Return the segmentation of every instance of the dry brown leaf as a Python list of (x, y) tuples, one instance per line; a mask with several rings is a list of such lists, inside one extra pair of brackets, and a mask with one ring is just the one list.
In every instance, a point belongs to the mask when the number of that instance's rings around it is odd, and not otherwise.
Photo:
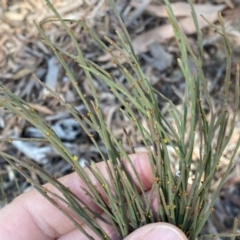
[[(137, 37), (133, 40), (133, 45), (136, 50), (137, 53), (147, 51), (148, 49), (149, 44), (153, 43), (154, 42), (161, 42), (168, 39), (173, 37), (174, 35), (173, 30), (170, 24), (167, 25), (158, 27), (147, 32), (145, 32)], [(200, 30), (201, 29), (207, 26), (209, 26), (208, 25), (200, 15), (202, 15), (211, 22), (213, 22), (217, 20), (217, 12), (223, 10), (225, 7), (225, 5), (220, 5), (216, 6), (207, 4), (205, 5), (195, 5), (196, 12), (198, 17)], [(180, 26), (183, 30), (185, 34), (192, 34), (196, 32), (195, 26), (192, 18), (191, 16), (180, 20), (178, 22)], [(178, 6), (187, 6), (183, 3), (177, 3), (172, 5), (173, 9), (173, 10)], [(177, 10), (179, 16), (184, 13), (184, 10), (181, 8)], [(188, 5), (187, 10), (185, 10), (185, 15), (191, 12)]]
[(43, 106), (39, 104), (33, 103), (29, 103), (30, 106), (34, 109), (44, 114), (46, 114), (51, 115), (55, 113), (47, 107), (45, 106)]
[[(197, 14), (208, 15), (214, 14), (223, 9), (224, 9), (225, 5), (221, 4), (217, 5), (214, 5), (206, 3), (207, 4), (195, 4), (194, 6)], [(175, 3), (171, 3), (172, 8), (174, 13), (176, 17), (191, 17), (191, 9), (189, 4), (187, 3), (182, 2), (179, 2)], [(166, 5), (160, 6), (152, 4), (146, 8), (146, 11), (156, 16), (160, 17), (164, 17), (164, 18), (168, 17), (166, 10)], [(135, 7), (141, 6), (140, 5), (140, 3), (136, 2), (132, 2), (131, 5)]]
[[(168, 25), (161, 26), (145, 32), (136, 37), (133, 41), (133, 46), (135, 50), (136, 54), (148, 51), (148, 46), (155, 42), (163, 42), (175, 36), (171, 24), (166, 24)], [(211, 22), (215, 22), (217, 19), (217, 12), (223, 10), (225, 7), (225, 5), (216, 5), (218, 6), (206, 4), (205, 5), (195, 6), (197, 15), (198, 15), (199, 25), (200, 29), (202, 29), (208, 25), (200, 15), (202, 15)], [(192, 34), (196, 32), (195, 26), (191, 16), (180, 20), (178, 22), (185, 34)], [(182, 16), (184, 13), (187, 17), (190, 13), (189, 5), (187, 10), (183, 10), (183, 6), (187, 6), (183, 3), (177, 3), (172, 5), (176, 8), (176, 6), (182, 6), (181, 8), (177, 10), (178, 16)], [(98, 59), (100, 61), (107, 61), (111, 59), (111, 55), (108, 53)], [(120, 59), (121, 63), (125, 62), (125, 59)], [(163, 10), (161, 10), (162, 6), (159, 6), (160, 12)], [(162, 13), (158, 15), (167, 16)], [(118, 52), (114, 52), (114, 54), (118, 55)], [(157, 6), (154, 7), (157, 8)], [(165, 8), (164, 6), (165, 13)]]
[(222, 4), (222, 3), (226, 4), (229, 8), (233, 9), (234, 8), (234, 4), (232, 0), (215, 0), (215, 2), (214, 0), (215, 4)]
[(21, 14), (14, 12), (7, 12), (4, 14), (7, 19), (13, 21), (23, 21), (25, 17), (25, 14)]
[(224, 13), (225, 14), (224, 18), (226, 21), (230, 21), (235, 23), (235, 22), (239, 21), (240, 11), (240, 7), (236, 7), (238, 8), (226, 10)]
[(22, 78), (26, 76), (35, 72), (36, 70), (37, 69), (24, 68), (20, 70), (14, 74), (12, 78), (15, 80)]

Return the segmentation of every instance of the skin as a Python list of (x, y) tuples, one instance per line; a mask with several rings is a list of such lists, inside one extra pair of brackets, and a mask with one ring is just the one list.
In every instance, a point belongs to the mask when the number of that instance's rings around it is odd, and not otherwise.
[[(79, 231), (67, 217), (49, 202), (39, 193), (35, 189), (19, 196), (15, 200), (0, 210), (0, 233), (1, 239), (8, 240), (55, 240), (53, 239), (64, 240), (87, 239), (85, 235)], [(152, 175), (147, 153), (130, 155), (130, 158), (139, 176), (145, 191), (147, 192), (151, 187), (152, 183)], [(69, 187), (76, 195), (80, 197), (82, 201), (87, 202), (91, 209), (99, 213), (104, 217), (107, 218), (102, 212), (84, 192), (79, 186), (87, 187), (81, 180), (75, 172), (59, 179), (64, 185)], [(141, 237), (152, 229), (149, 223), (148, 228), (144, 226), (128, 236), (125, 240), (145, 239)], [(99, 221), (99, 223), (104, 229), (111, 239), (116, 240), (121, 239), (114, 230), (114, 228)], [(97, 164), (100, 170), (108, 181), (109, 180), (104, 161)], [(79, 222), (88, 234), (92, 235), (95, 240), (99, 238), (85, 225), (79, 221)], [(86, 169), (93, 183), (97, 185), (97, 190), (102, 191), (97, 181), (88, 169)], [(59, 194), (58, 190), (49, 184), (44, 185), (49, 190)], [(172, 227), (176, 230), (180, 237), (179, 239), (187, 239), (181, 231)], [(132, 173), (131, 166), (125, 161), (124, 163), (129, 172)], [(67, 207), (62, 205), (62, 207), (68, 211)], [(168, 233), (168, 229), (164, 228)]]

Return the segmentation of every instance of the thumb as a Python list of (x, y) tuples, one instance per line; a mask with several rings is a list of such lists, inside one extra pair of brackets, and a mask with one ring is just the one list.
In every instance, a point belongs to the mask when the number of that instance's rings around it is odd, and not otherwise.
[(138, 239), (145, 240), (187, 240), (187, 238), (183, 232), (180, 229), (173, 225), (168, 223), (160, 222), (162, 223), (154, 223), (143, 226), (133, 232), (125, 238), (123, 239), (126, 240), (140, 240)]

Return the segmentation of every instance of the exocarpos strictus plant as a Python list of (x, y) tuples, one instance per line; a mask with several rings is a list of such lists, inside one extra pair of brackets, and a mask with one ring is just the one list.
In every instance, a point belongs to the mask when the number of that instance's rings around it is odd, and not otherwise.
[[(222, 37), (226, 56), (226, 72), (222, 95), (224, 101), (220, 112), (215, 112), (202, 66), (203, 60), (203, 46), (202, 33), (199, 28), (196, 14), (191, 0), (189, 2), (192, 12), (192, 16), (197, 32), (198, 54), (193, 51), (187, 39), (178, 24), (169, 2), (165, 0), (167, 13), (173, 28), (181, 57), (177, 61), (185, 79), (185, 89), (182, 112), (168, 99), (150, 85), (149, 81), (142, 70), (127, 30), (116, 9), (113, 0), (108, 1), (121, 27), (121, 31), (116, 31), (119, 40), (119, 44), (107, 37), (103, 40), (81, 20), (63, 19), (49, 0), (45, 0), (56, 18), (51, 18), (35, 24), (39, 31), (44, 43), (51, 48), (64, 68), (68, 77), (88, 112), (84, 115), (65, 101), (41, 81), (36, 80), (61, 102), (86, 132), (98, 150), (104, 162), (111, 186), (107, 181), (105, 176), (99, 170), (93, 161), (88, 167), (101, 187), (101, 195), (91, 181), (85, 169), (81, 167), (76, 156), (71, 153), (51, 128), (27, 102), (15, 95), (1, 84), (0, 89), (0, 99), (2, 108), (20, 116), (36, 127), (44, 134), (45, 138), (35, 140), (48, 142), (66, 161), (72, 165), (79, 177), (88, 187), (85, 191), (89, 196), (103, 211), (107, 215), (107, 219), (92, 211), (90, 207), (80, 199), (68, 188), (42, 170), (38, 165), (32, 162), (26, 162), (1, 151), (0, 155), (18, 171), (45, 197), (71, 220), (79, 230), (83, 232), (88, 239), (93, 239), (78, 223), (77, 218), (81, 219), (100, 239), (110, 239), (99, 223), (99, 220), (114, 227), (118, 235), (123, 238), (138, 228), (149, 223), (161, 221), (168, 222), (177, 226), (192, 240), (198, 239), (201, 230), (214, 208), (214, 204), (225, 181), (234, 164), (234, 158), (240, 143), (239, 139), (237, 143), (225, 173), (221, 178), (215, 191), (210, 197), (210, 189), (219, 165), (220, 159), (232, 135), (239, 105), (239, 65), (236, 70), (234, 114), (230, 115), (227, 109), (231, 76), (231, 45), (227, 36), (221, 15), (219, 12), (219, 26), (209, 23), (214, 30)], [(149, 194), (145, 193), (144, 188), (127, 152), (105, 123), (94, 81), (96, 76), (106, 83), (124, 108), (118, 109), (133, 122), (137, 127), (147, 151), (152, 173), (153, 183)], [(111, 55), (114, 63), (128, 83), (124, 86), (114, 75), (83, 56), (81, 46), (68, 26), (72, 22), (78, 23), (101, 47), (105, 51)], [(76, 55), (69, 53), (52, 43), (41, 26), (58, 20), (67, 32), (76, 49)], [(91, 101), (87, 100), (65, 60), (64, 55), (74, 60), (84, 72), (93, 96)], [(27, 175), (25, 169), (31, 170), (58, 189), (63, 195), (57, 195), (37, 183)], [(192, 157), (196, 132), (200, 136), (199, 159), (196, 172), (193, 179), (191, 175)], [(168, 122), (158, 106), (159, 97), (168, 107), (168, 114), (172, 117), (172, 122)], [(176, 161), (179, 168), (177, 172), (173, 171), (170, 162), (169, 145), (177, 156)], [(97, 132), (106, 148), (107, 156), (103, 153), (91, 131)], [(219, 234), (220, 237), (236, 237), (237, 224), (234, 224), (234, 231), (230, 234)], [(62, 200), (75, 215), (70, 214), (58, 205)], [(189, 66), (189, 55), (193, 60), (197, 71), (192, 73)], [(129, 71), (120, 61), (120, 57), (125, 59), (134, 74)], [(157, 198), (157, 207), (154, 214), (151, 205), (153, 198)], [(148, 126), (143, 126), (139, 120), (139, 116), (146, 120)], [(131, 168), (131, 175), (125, 165), (124, 160)], [(135, 153), (134, 146), (131, 146), (132, 153)], [(212, 237), (211, 234), (203, 237)], [(205, 113), (207, 107), (208, 117)], [(190, 124), (186, 125), (189, 118)]]

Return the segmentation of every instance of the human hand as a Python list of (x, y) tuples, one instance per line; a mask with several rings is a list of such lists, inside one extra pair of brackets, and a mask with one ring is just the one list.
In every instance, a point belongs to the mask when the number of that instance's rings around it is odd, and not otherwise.
[(158, 222), (160, 223), (156, 223), (148, 224), (136, 230), (126, 237), (124, 240), (187, 240), (187, 238), (181, 230), (175, 226), (171, 224), (163, 222)]
[[(11, 203), (0, 210), (0, 235), (2, 240), (31, 240), (35, 239), (52, 240), (63, 240), (86, 239), (85, 235), (75, 228), (74, 224), (61, 212), (55, 207), (36, 190), (32, 190), (19, 196)], [(156, 239), (165, 240), (188, 240), (179, 229), (172, 225), (167, 223), (152, 223), (144, 226), (138, 229), (125, 238), (124, 240), (135, 240), (139, 239), (144, 240), (152, 240)], [(145, 191), (147, 191), (151, 188), (152, 182), (152, 178), (151, 169), (147, 153), (130, 155), (130, 157), (143, 185)], [(105, 217), (105, 215), (93, 202), (85, 193), (80, 186), (87, 187), (75, 172), (59, 179), (64, 185), (69, 187), (82, 201), (87, 203), (93, 211), (100, 213)], [(107, 225), (99, 220), (99, 222), (110, 238), (116, 240), (121, 239), (117, 234), (112, 226)], [(107, 179), (108, 174), (107, 174), (104, 161), (97, 164), (100, 170)], [(79, 221), (79, 222), (88, 234), (92, 235), (94, 239), (99, 239), (89, 228)], [(58, 194), (60, 193), (51, 184), (46, 184), (45, 187), (49, 190)], [(98, 185), (97, 181), (88, 169), (86, 169), (90, 178), (94, 184)], [(130, 173), (132, 173), (131, 167), (127, 162), (123, 162)], [(62, 206), (65, 210), (69, 212), (68, 208), (66, 206)]]

